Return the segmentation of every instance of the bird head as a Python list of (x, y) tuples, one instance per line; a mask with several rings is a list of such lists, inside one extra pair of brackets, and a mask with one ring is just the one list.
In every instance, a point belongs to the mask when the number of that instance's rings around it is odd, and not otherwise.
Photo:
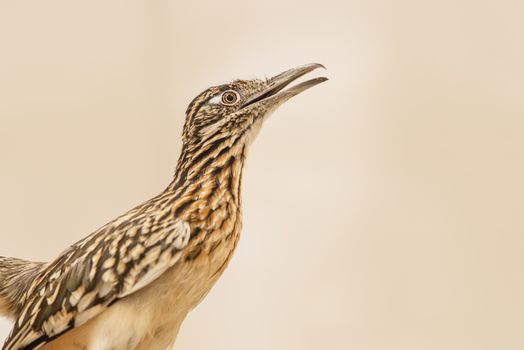
[(236, 80), (230, 83), (209, 88), (197, 96), (189, 105), (186, 114), (186, 120), (183, 133), (183, 140), (185, 148), (196, 149), (201, 148), (207, 144), (222, 140), (239, 140), (245, 145), (251, 143), (265, 118), (285, 101), (309, 88), (327, 80), (324, 76), (308, 80), (286, 89), (288, 85), (300, 77), (318, 68), (325, 68), (320, 64), (308, 64), (303, 66), (291, 69), (266, 80), (255, 79), (251, 80)]

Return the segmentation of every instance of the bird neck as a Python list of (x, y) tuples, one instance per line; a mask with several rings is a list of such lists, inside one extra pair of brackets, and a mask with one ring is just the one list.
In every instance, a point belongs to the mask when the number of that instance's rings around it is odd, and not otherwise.
[(199, 145), (184, 144), (177, 166), (174, 179), (166, 190), (175, 196), (175, 214), (184, 217), (188, 217), (197, 210), (213, 210), (225, 204), (233, 204), (239, 211), (241, 203), (240, 193), (242, 173), (246, 149), (244, 141), (240, 138), (217, 138)]

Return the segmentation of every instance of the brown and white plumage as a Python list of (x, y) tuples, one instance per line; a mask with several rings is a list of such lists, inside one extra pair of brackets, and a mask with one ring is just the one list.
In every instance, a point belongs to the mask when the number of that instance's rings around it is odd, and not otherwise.
[(267, 115), (289, 98), (327, 79), (317, 78), (283, 90), (292, 81), (321, 65), (312, 64), (290, 70), (268, 80), (241, 80), (208, 89), (193, 100), (188, 108), (183, 134), (183, 147), (174, 179), (164, 192), (116, 219), (70, 247), (51, 263), (34, 263), (12, 258), (0, 258), (0, 313), (15, 320), (14, 327), (4, 345), (3, 350), (34, 349), (84, 349), (88, 350), (153, 349), (165, 350), (173, 344), (179, 327), (186, 315), (207, 293), (226, 267), (238, 240), (241, 227), (241, 208), (240, 189), (243, 165), (247, 149)]

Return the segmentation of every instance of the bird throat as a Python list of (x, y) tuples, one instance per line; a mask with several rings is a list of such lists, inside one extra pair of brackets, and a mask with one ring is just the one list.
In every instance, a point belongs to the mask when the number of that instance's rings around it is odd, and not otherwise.
[(234, 210), (240, 212), (241, 204), (241, 187), (242, 173), (246, 149), (245, 144), (241, 138), (223, 138), (209, 142), (193, 151), (188, 147), (184, 147), (181, 154), (174, 179), (168, 189), (174, 196), (173, 207), (175, 216), (194, 224), (220, 218), (222, 210)]

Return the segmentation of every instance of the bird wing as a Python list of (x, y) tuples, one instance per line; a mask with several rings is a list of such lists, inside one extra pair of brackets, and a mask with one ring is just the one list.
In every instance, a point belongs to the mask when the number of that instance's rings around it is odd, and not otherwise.
[(102, 312), (114, 302), (145, 287), (177, 262), (190, 237), (190, 227), (186, 221), (164, 218), (160, 215), (155, 217), (136, 217), (131, 220), (119, 220), (104, 227), (90, 236), (74, 245), (65, 252), (47, 268), (42, 276), (35, 281), (28, 291), (29, 297), (23, 310), (19, 316), (10, 335), (4, 345), (3, 350), (35, 349), (51, 341), (65, 332), (81, 325)]

